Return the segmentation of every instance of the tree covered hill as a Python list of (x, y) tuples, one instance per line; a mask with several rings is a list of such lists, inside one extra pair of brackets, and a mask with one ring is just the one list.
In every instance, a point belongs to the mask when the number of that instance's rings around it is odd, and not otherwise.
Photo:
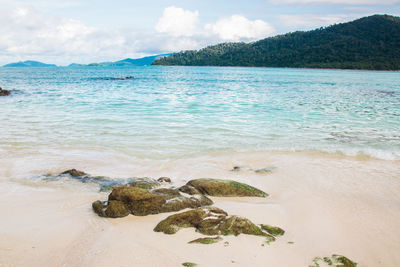
[(296, 67), (319, 68), (364, 69), (387, 70), (400, 70), (400, 18), (387, 15), (374, 15), (350, 22), (338, 24), (305, 32), (295, 32), (268, 38), (252, 43), (224, 43), (212, 46), (196, 51), (184, 51), (156, 60), (152, 65), (180, 65), (213, 66), (245, 66), (268, 67)]

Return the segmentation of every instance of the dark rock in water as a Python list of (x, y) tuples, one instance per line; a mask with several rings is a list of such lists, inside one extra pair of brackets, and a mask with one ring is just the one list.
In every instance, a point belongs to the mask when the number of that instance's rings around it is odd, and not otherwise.
[(272, 236), (267, 233), (263, 232), (263, 230), (248, 219), (236, 216), (230, 216), (224, 211), (215, 207), (207, 207), (203, 208), (200, 208), (172, 215), (160, 222), (153, 230), (157, 232), (162, 232), (166, 234), (174, 234), (182, 228), (194, 227), (199, 232), (206, 235), (235, 235), (244, 234), (262, 236), (273, 238)]
[(5, 90), (0, 87), (0, 96), (7, 96), (11, 94), (11, 92), (7, 90)]
[(313, 265), (310, 265), (310, 267), (318, 267), (321, 265), (318, 263), (322, 262), (325, 262), (327, 265), (337, 267), (355, 267), (358, 265), (357, 264), (346, 257), (341, 255), (337, 255), (335, 254), (330, 257), (325, 257), (323, 258), (319, 257), (315, 257), (313, 260)]
[(237, 181), (228, 180), (201, 178), (202, 179), (197, 179), (189, 181), (187, 185), (193, 187), (203, 194), (213, 196), (233, 196), (231, 197), (237, 196), (242, 197), (246, 196), (259, 197), (264, 197), (268, 196), (268, 194), (258, 189), (243, 183), (235, 182)]
[(189, 262), (182, 263), (182, 266), (187, 267), (195, 267), (199, 266), (195, 263), (190, 262)]
[(280, 236), (284, 235), (285, 231), (282, 229), (278, 227), (274, 226), (267, 225), (265, 224), (261, 224), (261, 228), (270, 234), (274, 236)]
[(148, 177), (143, 177), (145, 178), (136, 178), (129, 184), (133, 187), (138, 187), (144, 189), (152, 189), (160, 186), (160, 183), (157, 181), (153, 179)]
[(171, 179), (168, 177), (159, 177), (161, 178), (157, 179), (158, 182), (163, 183), (171, 183)]
[(187, 243), (191, 244), (195, 243), (202, 244), (213, 244), (218, 242), (222, 240), (222, 238), (218, 236), (213, 238), (210, 237), (200, 238), (193, 240)]
[(111, 80), (123, 80), (134, 79), (134, 76), (125, 76), (123, 77), (115, 78), (111, 78)]
[(231, 168), (231, 171), (240, 171), (241, 169), (241, 167), (239, 166), (234, 166), (232, 170)]
[(159, 213), (177, 211), (188, 208), (197, 208), (199, 207), (213, 204), (213, 202), (205, 196), (201, 195), (193, 197), (186, 197), (180, 194), (178, 190), (172, 189), (161, 188), (150, 191), (139, 187), (129, 186), (120, 186), (114, 188), (108, 198), (108, 203), (97, 201), (92, 204), (93, 209), (99, 216), (116, 218), (117, 217), (123, 217), (129, 214), (140, 216)]
[(65, 171), (61, 173), (61, 175), (68, 174), (73, 177), (87, 176), (85, 175), (88, 175), (84, 172), (74, 169), (70, 169), (70, 170)]

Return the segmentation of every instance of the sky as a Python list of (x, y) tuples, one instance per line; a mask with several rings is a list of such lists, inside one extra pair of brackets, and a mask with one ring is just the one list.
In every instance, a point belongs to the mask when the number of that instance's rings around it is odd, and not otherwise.
[(133, 58), (192, 49), (199, 49), (209, 45), (225, 42), (249, 42), (280, 34), (301, 30), (308, 30), (342, 22), (346, 22), (369, 15), (380, 14), (400, 15), (400, 0), (222, 0), (155, 0), (149, 1), (121, 0), (0, 0), (0, 65), (16, 61), (35, 60), (60, 65), (66, 65), (70, 63), (85, 63), (114, 61), (129, 57)]

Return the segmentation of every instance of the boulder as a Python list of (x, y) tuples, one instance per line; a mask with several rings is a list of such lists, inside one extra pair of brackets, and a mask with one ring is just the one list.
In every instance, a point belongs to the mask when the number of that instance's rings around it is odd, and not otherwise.
[(174, 234), (182, 228), (194, 227), (199, 232), (205, 235), (235, 235), (244, 234), (262, 236), (275, 239), (249, 220), (248, 219), (236, 216), (230, 216), (224, 211), (215, 207), (206, 207), (204, 208), (200, 208), (172, 215), (160, 222), (153, 230), (157, 232), (162, 232), (166, 234)]
[(97, 201), (92, 204), (93, 210), (100, 216), (113, 218), (124, 217), (130, 214), (141, 216), (166, 212), (179, 211), (188, 208), (196, 208), (213, 204), (211, 200), (202, 195), (187, 197), (180, 194), (178, 190), (174, 189), (160, 188), (149, 191), (149, 190), (134, 186), (117, 186), (119, 187), (114, 187), (108, 198), (108, 202)]
[[(252, 197), (267, 197), (268, 194), (260, 190), (249, 185), (231, 180), (214, 179), (206, 178), (200, 178), (202, 179), (197, 179), (189, 181), (186, 185), (194, 188), (201, 193), (206, 195), (213, 196), (218, 196), (227, 197), (225, 196), (234, 197), (243, 197), (247, 196)], [(182, 188), (179, 189), (182, 191)]]

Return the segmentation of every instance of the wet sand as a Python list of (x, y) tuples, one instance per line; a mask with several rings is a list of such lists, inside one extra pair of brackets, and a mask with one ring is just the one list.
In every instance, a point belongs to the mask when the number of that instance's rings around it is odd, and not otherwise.
[[(154, 161), (133, 161), (126, 157), (115, 157), (99, 152), (96, 157), (84, 158), (77, 153), (64, 158), (54, 156), (10, 154), (0, 168), (0, 266), (179, 266), (184, 262), (194, 262), (202, 266), (310, 266), (313, 258), (341, 254), (363, 266), (400, 266), (400, 261), (400, 190), (400, 162), (380, 160), (364, 157), (350, 157), (332, 154), (312, 153), (255, 152), (251, 153), (218, 153), (172, 160)], [(172, 178), (174, 186), (180, 186), (190, 179), (205, 177), (232, 179), (250, 184), (270, 194), (268, 198), (213, 198), (216, 206), (225, 210), (230, 214), (246, 217), (258, 224), (262, 223), (280, 226), (286, 231), (285, 235), (269, 245), (262, 246), (265, 240), (261, 237), (244, 235), (223, 237), (223, 241), (213, 245), (186, 244), (190, 241), (201, 236), (192, 229), (183, 229), (173, 236), (153, 232), (154, 225), (171, 214), (161, 214), (142, 217), (129, 216), (121, 219), (107, 219), (98, 217), (91, 209), (92, 200), (105, 200), (108, 194), (98, 192), (98, 186), (74, 181), (62, 181), (46, 182), (31, 178), (40, 173), (56, 173), (72, 167), (83, 170), (91, 174), (115, 177), (149, 176), (153, 177), (168, 176)], [(249, 169), (277, 167), (271, 174), (257, 174)], [(243, 170), (238, 172), (229, 171), (234, 166), (244, 166)]]

